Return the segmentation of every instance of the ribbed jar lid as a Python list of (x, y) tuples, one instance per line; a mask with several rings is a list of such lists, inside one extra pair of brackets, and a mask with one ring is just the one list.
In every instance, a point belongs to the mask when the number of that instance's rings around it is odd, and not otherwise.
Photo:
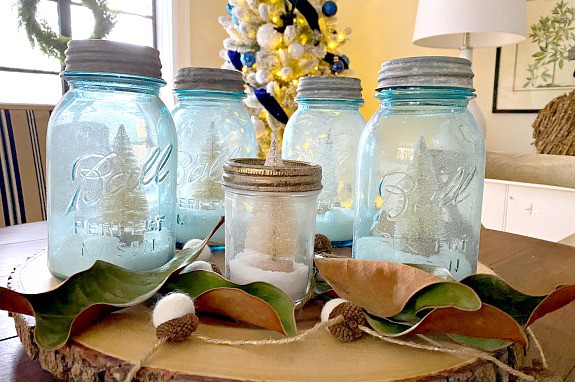
[(287, 160), (282, 160), (279, 154), (278, 146), (276, 141), (272, 141), (267, 159), (253, 158), (237, 158), (228, 160), (223, 167), (223, 186), (226, 188), (250, 191), (271, 192), (299, 192), (318, 191), (322, 189), (321, 179), (322, 177), (322, 169), (319, 165), (307, 162)]
[(456, 57), (438, 56), (424, 56), (418, 57), (402, 58), (388, 61), (383, 63), (378, 74), (378, 90), (385, 88), (401, 86), (443, 86), (467, 88), (473, 89), (473, 73), (471, 69), (471, 62), (466, 59)]
[(142, 46), (118, 42), (103, 40), (73, 40), (68, 43), (68, 47), (65, 52), (65, 72), (72, 72), (114, 73), (147, 77), (161, 79), (161, 63), (158, 50), (152, 47)]
[(234, 70), (214, 68), (188, 67), (179, 68), (174, 81), (174, 88), (177, 90), (210, 90), (236, 92), (244, 92), (244, 81), (241, 72)]
[(308, 76), (300, 78), (297, 90), (297, 98), (340, 99), (362, 99), (362, 89), (360, 79), (349, 77), (323, 76)]

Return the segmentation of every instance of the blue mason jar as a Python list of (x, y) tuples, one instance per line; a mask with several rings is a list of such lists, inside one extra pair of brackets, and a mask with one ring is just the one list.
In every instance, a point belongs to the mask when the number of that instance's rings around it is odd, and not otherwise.
[[(244, 82), (240, 71), (211, 68), (194, 68), (188, 67), (179, 69), (175, 79), (175, 92), (178, 102), (172, 111), (178, 138), (178, 171), (176, 237), (178, 243), (184, 243), (193, 238), (203, 239), (209, 234), (224, 214), (224, 191), (221, 184), (224, 163), (231, 158), (242, 157), (254, 157), (258, 154), (254, 127), (247, 112), (243, 106)], [(225, 238), (224, 226), (213, 235), (210, 244), (211, 249), (223, 249)]]
[(352, 244), (354, 212), (353, 207), (357, 149), (360, 136), (366, 122), (358, 108), (363, 104), (361, 83), (358, 78), (309, 76), (301, 78), (297, 90), (298, 108), (289, 120), (284, 131), (282, 147), (282, 156), (286, 159), (317, 163), (322, 167), (323, 181), (323, 188), (318, 197), (318, 206), (316, 218), (316, 232), (327, 236), (335, 247), (348, 246)]
[(354, 228), (353, 257), (357, 259), (380, 259), (402, 263), (428, 264), (446, 268), (459, 280), (476, 272), (479, 241), (485, 162), (485, 147), (479, 126), (467, 108), (468, 102), (475, 97), (472, 80), (473, 74), (468, 60), (448, 57), (414, 57), (389, 61), (383, 64), (379, 73), (377, 94), (382, 106), (370, 119), (362, 135), (359, 146), (355, 221)]
[(176, 162), (177, 142), (173, 121), (166, 107), (159, 97), (159, 89), (166, 84), (161, 78), (161, 65), (158, 51), (152, 48), (101, 40), (72, 40), (66, 51), (66, 67), (62, 75), (71, 87), (55, 108), (49, 122), (47, 139), (48, 256), (49, 271), (56, 277), (65, 278), (89, 267), (97, 260), (103, 260), (131, 270), (150, 270), (165, 264), (175, 253), (175, 232)]

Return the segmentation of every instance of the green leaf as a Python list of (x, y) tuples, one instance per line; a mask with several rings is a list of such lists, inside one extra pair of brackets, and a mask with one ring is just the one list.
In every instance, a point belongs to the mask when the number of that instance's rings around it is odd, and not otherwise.
[(385, 318), (378, 317), (371, 314), (365, 311), (366, 318), (369, 325), (380, 334), (393, 337), (398, 336), (407, 331), (411, 328), (411, 325), (403, 324), (394, 322)]
[(455, 279), (447, 269), (442, 267), (430, 265), (428, 264), (405, 264), (412, 267), (422, 270), (426, 272), (440, 277), (448, 281), (453, 281), (453, 282), (457, 281)]
[[(212, 291), (216, 289), (233, 289), (244, 292), (265, 302), (275, 313), (281, 325), (281, 331), (270, 325), (262, 325), (254, 321), (262, 308), (258, 307), (242, 306), (237, 309), (238, 312), (242, 309), (247, 312), (251, 309), (250, 314), (254, 316), (246, 315), (240, 320), (250, 323), (278, 331), (289, 336), (295, 335), (297, 330), (294, 313), (294, 304), (290, 297), (280, 289), (270, 284), (262, 282), (256, 282), (245, 285), (241, 285), (230, 282), (218, 274), (213, 272), (201, 271), (196, 271), (176, 276), (165, 285), (161, 290), (166, 292), (175, 291), (181, 291), (189, 295), (195, 299), (208, 291)], [(225, 306), (216, 313), (227, 315)], [(247, 304), (255, 304), (248, 299)], [(238, 318), (237, 315), (231, 318)]]
[(456, 342), (461, 344), (467, 346), (479, 349), (488, 352), (493, 352), (506, 347), (510, 345), (513, 342), (504, 340), (487, 338), (477, 338), (454, 334), (450, 334), (449, 337)]
[(36, 320), (35, 339), (42, 348), (50, 350), (62, 347), (68, 339), (71, 334), (88, 325), (103, 315), (119, 308), (136, 305), (146, 300), (155, 294), (171, 275), (179, 272), (196, 259), (215, 231), (223, 222), (223, 218), (209, 236), (197, 247), (179, 251), (166, 265), (151, 271), (140, 272), (131, 271), (103, 261), (96, 261), (94, 265), (88, 269), (73, 275), (51, 291), (35, 294), (19, 293), (18, 297), (14, 297), (13, 292), (4, 288), (0, 289), (0, 309), (8, 310), (14, 299), (26, 299), (31, 306)]
[(422, 289), (410, 299), (404, 309), (398, 314), (390, 318), (394, 321), (414, 324), (421, 320), (418, 313), (428, 309), (449, 307), (453, 307), (461, 310), (470, 311), (481, 309), (481, 301), (478, 295), (468, 286), (455, 282), (443, 282), (430, 285)]
[(476, 274), (463, 279), (462, 283), (469, 286), (478, 294), (482, 301), (498, 308), (502, 310), (511, 316), (522, 325), (526, 324), (531, 314), (535, 309), (543, 300), (545, 296), (531, 296), (521, 293), (510, 286), (502, 279), (496, 276), (483, 274)]

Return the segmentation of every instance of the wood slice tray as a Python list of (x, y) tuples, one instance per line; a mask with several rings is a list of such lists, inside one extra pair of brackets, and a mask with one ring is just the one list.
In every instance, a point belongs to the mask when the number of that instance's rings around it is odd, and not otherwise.
[[(256, 346), (252, 345), (234, 346), (208, 344), (194, 338), (179, 344), (166, 343), (149, 358), (135, 378), (139, 381), (275, 381), (279, 382), (306, 381), (322, 382), (335, 381), (507, 381), (507, 374), (491, 363), (468, 356), (456, 356), (393, 345), (368, 336), (351, 343), (340, 343), (326, 331), (321, 330), (297, 344)], [(130, 369), (157, 341), (148, 306), (140, 305), (113, 313), (80, 334), (73, 336), (64, 347), (53, 351), (42, 350), (34, 341), (34, 317), (13, 314), (20, 339), (29, 356), (38, 360), (45, 369), (61, 379), (79, 381), (123, 381)], [(46, 253), (43, 252), (31, 258), (13, 272), (9, 287), (19, 291), (37, 293), (54, 287), (59, 282), (49, 274), (46, 265)], [(282, 338), (278, 333), (210, 317), (201, 317), (198, 333), (209, 337), (236, 340)], [(316, 302), (297, 312), (298, 330), (306, 330), (319, 321), (321, 303)], [(513, 349), (509, 347), (493, 354), (500, 360), (512, 366), (517, 361)]]

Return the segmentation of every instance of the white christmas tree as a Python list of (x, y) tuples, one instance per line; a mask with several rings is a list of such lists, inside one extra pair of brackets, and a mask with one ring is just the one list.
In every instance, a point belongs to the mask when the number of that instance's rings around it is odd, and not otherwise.
[[(288, 197), (276, 197), (267, 198), (254, 205), (253, 217), (248, 228), (244, 245), (245, 250), (251, 250), (265, 256), (259, 262), (258, 266), (263, 269), (287, 271), (292, 271), (294, 257), (298, 249), (298, 233), (297, 214), (292, 199)], [(282, 167), (283, 163), (280, 156), (277, 141), (273, 140), (271, 145), (265, 165), (273, 167)]]
[[(116, 134), (113, 144), (112, 150), (115, 155), (112, 162), (113, 166), (111, 173), (104, 187), (102, 196), (99, 203), (99, 220), (105, 223), (118, 224), (128, 222), (132, 222), (145, 221), (148, 216), (148, 207), (145, 192), (139, 183), (135, 187), (133, 182), (137, 179), (139, 172), (139, 167), (136, 158), (132, 149), (130, 140), (126, 132), (124, 125), (120, 125)], [(130, 231), (125, 234), (131, 236)], [(121, 238), (124, 236), (122, 232)]]
[(405, 239), (402, 250), (424, 256), (431, 256), (438, 252), (437, 243), (442, 227), (442, 212), (438, 193), (440, 189), (432, 156), (426, 145), (424, 137), (420, 137), (413, 151), (413, 161), (408, 171), (413, 183), (413, 190), (406, 195), (407, 208), (397, 220), (395, 227), (395, 234)]
[(224, 192), (221, 184), (222, 170), (223, 163), (220, 163), (221, 156), (224, 149), (224, 143), (218, 134), (213, 131), (213, 125), (206, 136), (202, 149), (198, 156), (197, 164), (203, 168), (203, 172), (194, 184), (190, 195), (197, 200), (223, 200), (224, 196)]
[(349, 67), (349, 59), (340, 53), (338, 48), (345, 42), (352, 29), (337, 30), (336, 25), (337, 2), (333, 0), (230, 0), (227, 8), (229, 15), (220, 17), (219, 21), (230, 36), (225, 41), (221, 55), (226, 61), (222, 68), (241, 70), (248, 86), (246, 91), (247, 97), (245, 101), (255, 126), (261, 155), (265, 157), (272, 139), (276, 139), (280, 144), (285, 123), (297, 108), (295, 100), (297, 83), (300, 77), (311, 75), (344, 75)]

